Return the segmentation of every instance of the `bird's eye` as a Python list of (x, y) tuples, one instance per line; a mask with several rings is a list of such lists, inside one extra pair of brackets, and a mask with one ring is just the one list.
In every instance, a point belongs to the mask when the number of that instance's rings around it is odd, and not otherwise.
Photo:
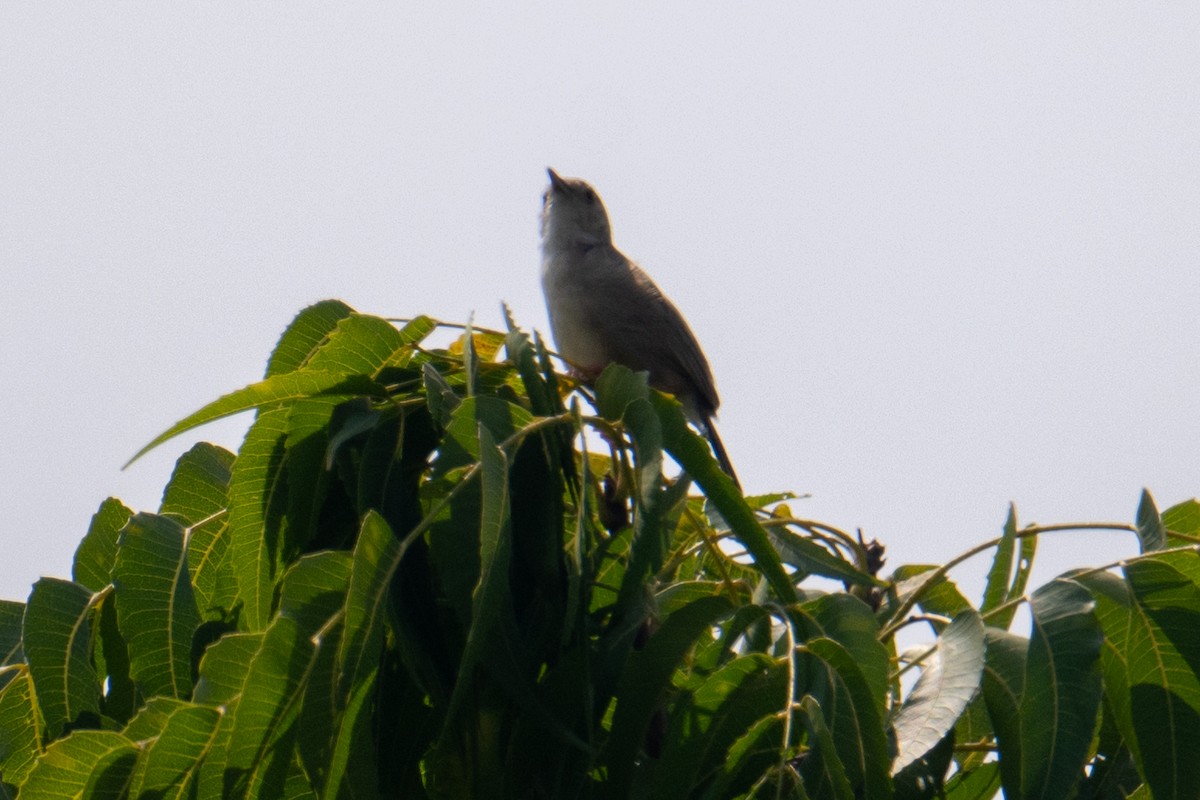
[(597, 199), (595, 192), (589, 189), (585, 194), (585, 199), (588, 205), (594, 205)]

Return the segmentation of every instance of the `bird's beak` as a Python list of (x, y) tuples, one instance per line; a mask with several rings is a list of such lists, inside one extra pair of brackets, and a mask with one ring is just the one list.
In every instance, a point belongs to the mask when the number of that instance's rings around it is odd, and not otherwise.
[(566, 181), (551, 168), (547, 167), (547, 172), (553, 189), (557, 191), (565, 191), (567, 187)]

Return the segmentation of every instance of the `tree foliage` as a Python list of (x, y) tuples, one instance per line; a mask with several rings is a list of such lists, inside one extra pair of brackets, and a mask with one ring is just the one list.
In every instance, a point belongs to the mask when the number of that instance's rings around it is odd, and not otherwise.
[[(571, 798), (988, 798), (1196, 798), (1200, 792), (1200, 567), (1200, 505), (1192, 499), (1160, 514), (1147, 492), (1130, 526), (1140, 553), (1120, 563), (1076, 570), (1030, 592), (1027, 584), (1039, 537), (1082, 526), (1020, 527), (1011, 511), (1001, 535), (942, 565), (907, 565), (880, 577), (880, 549), (827, 525), (794, 517), (785, 494), (742, 498), (671, 399), (648, 389), (643, 376), (612, 366), (598, 379), (588, 414), (541, 344), (511, 325), (507, 333), (469, 330), (448, 350), (425, 345), (438, 323), (421, 317), (400, 327), (329, 300), (301, 311), (272, 353), (264, 379), (223, 397), (174, 425), (146, 448), (221, 416), (252, 410), (256, 416), (237, 455), (203, 443), (181, 455), (156, 513), (135, 513), (113, 498), (102, 503), (76, 553), (72, 581), (42, 578), (24, 603), (0, 602), (0, 793), (21, 798)], [(949, 577), (961, 560), (981, 554), (993, 560), (982, 599), (974, 605)], [(929, 630), (929, 644), (899, 652), (895, 635), (912, 624)], [(1029, 637), (1010, 630), (1022, 606), (1032, 618)], [(686, 473), (666, 478), (667, 455)]]

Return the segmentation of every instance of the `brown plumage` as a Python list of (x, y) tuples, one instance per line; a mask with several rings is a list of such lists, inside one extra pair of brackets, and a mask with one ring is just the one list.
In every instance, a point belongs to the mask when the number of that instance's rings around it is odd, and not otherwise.
[(735, 471), (712, 422), (720, 403), (709, 365), (684, 317), (645, 272), (614, 247), (607, 213), (596, 191), (584, 181), (562, 178), (548, 169), (551, 182), (544, 195), (542, 222), (542, 280), (554, 338), (559, 352), (585, 380), (594, 379), (610, 362), (648, 373), (650, 385), (679, 399), (686, 413), (708, 439), (721, 466), (737, 483)]

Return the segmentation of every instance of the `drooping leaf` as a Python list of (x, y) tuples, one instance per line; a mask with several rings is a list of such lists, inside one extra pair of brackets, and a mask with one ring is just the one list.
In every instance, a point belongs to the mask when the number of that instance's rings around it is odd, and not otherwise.
[(1144, 776), (1155, 797), (1200, 797), (1200, 763), (1193, 751), (1200, 738), (1200, 621), (1200, 588), (1167, 563), (1149, 559), (1131, 562), (1124, 570), (1137, 604), (1123, 655), (1128, 668), (1129, 704)]
[(304, 366), (320, 346), (336, 328), (340, 321), (354, 313), (352, 308), (339, 300), (325, 300), (309, 306), (302, 310), (289, 325), (274, 348), (267, 367), (266, 377), (292, 372)]
[(178, 522), (163, 516), (140, 513), (132, 518), (124, 529), (113, 573), (116, 590), (118, 623), (128, 646), (132, 674), (146, 696), (189, 697), (192, 689), (191, 658), (192, 639), (200, 622), (187, 566), (184, 530)]
[(75, 581), (97, 593), (111, 582), (111, 569), (116, 557), (118, 538), (121, 530), (133, 512), (115, 498), (107, 498), (93, 516), (88, 532), (81, 541), (74, 556), (72, 573)]
[(926, 661), (920, 677), (893, 720), (894, 729), (899, 751), (893, 769), (899, 771), (937, 745), (953, 727), (979, 688), (984, 664), (985, 647), (984, 627), (978, 614), (972, 610), (959, 613), (939, 637), (936, 652)]
[(130, 783), (129, 796), (134, 798), (151, 797), (166, 800), (181, 800), (190, 796), (189, 791), (203, 761), (213, 747), (221, 714), (217, 709), (181, 703), (166, 713), (161, 725), (145, 746), (136, 766)]
[(342, 677), (338, 690), (341, 697), (348, 699), (354, 688), (372, 672), (381, 652), (390, 579), (403, 553), (401, 544), (383, 518), (374, 512), (368, 512), (363, 521), (354, 552), (347, 601), (345, 622), (338, 655), (339, 673)]
[(305, 369), (276, 375), (225, 395), (179, 421), (160, 434), (136, 453), (125, 466), (129, 465), (151, 450), (175, 436), (210, 422), (250, 410), (274, 407), (280, 404), (308, 398), (321, 397), (347, 399), (362, 395), (382, 398), (386, 396), (384, 388), (368, 377), (363, 375)]
[(266, 631), (259, 649), (250, 663), (237, 707), (232, 713), (227, 752), (224, 790), (226, 798), (259, 797), (270, 787), (281, 785), (290, 769), (300, 703), (318, 650), (312, 640), (304, 636), (295, 622), (288, 617), (275, 617)]
[(721, 617), (733, 610), (730, 602), (722, 596), (710, 596), (693, 601), (666, 618), (641, 651), (632, 654), (614, 696), (617, 703), (605, 756), (609, 769), (609, 786), (612, 797), (627, 796), (633, 780), (632, 770), (637, 762), (636, 757), (645, 740), (647, 730), (675, 669), (688, 652), (694, 647), (698, 637)]
[(814, 800), (854, 800), (854, 794), (839, 757), (820, 705), (810, 696), (805, 696), (800, 704), (808, 733), (811, 750), (801, 764), (800, 770), (807, 795)]
[(1027, 800), (1053, 800), (1067, 796), (1081, 774), (1096, 727), (1101, 694), (1099, 659), (1103, 636), (1094, 614), (1095, 602), (1085, 588), (1076, 582), (1059, 578), (1037, 590), (1031, 598), (1033, 629), (1026, 664), (1024, 693), (1020, 705), (1021, 769), (1021, 796)]
[(37, 699), (50, 739), (57, 738), (68, 724), (75, 722), (84, 713), (99, 714), (100, 686), (91, 659), (92, 593), (80, 584), (49, 578), (43, 578), (35, 583), (26, 606), (23, 627), (24, 650), (36, 690)]
[(983, 688), (985, 702), (995, 735), (998, 748), (1000, 777), (1006, 794), (1013, 797), (1019, 797), (1022, 766), (1021, 703), (1024, 692), (1026, 664), (1029, 646), (1029, 640), (1003, 630), (989, 627), (986, 631), (986, 649)]
[[(696, 688), (685, 703), (674, 704), (668, 713), (669, 721), (661, 756), (652, 773), (652, 788), (648, 796), (668, 800), (686, 798), (721, 785), (728, 776), (724, 773), (727, 752), (764, 718), (775, 718), (788, 707), (788, 669), (786, 664), (758, 652), (734, 659), (719, 669)], [(730, 793), (735, 794), (750, 787), (735, 787)]]
[(861, 796), (868, 799), (880, 798), (887, 800), (892, 797), (892, 785), (889, 778), (891, 758), (885, 733), (884, 720), (879, 716), (876, 699), (852, 652), (831, 639), (820, 637), (807, 641), (804, 647), (827, 664), (836, 677), (834, 697), (836, 707), (828, 712), (832, 717), (825, 720), (832, 725), (835, 746), (847, 778)]
[(43, 733), (31, 676), (28, 667), (22, 664), (0, 668), (0, 691), (0, 774), (5, 782), (14, 785), (22, 784), (38, 757)]
[(137, 746), (122, 735), (113, 731), (81, 730), (53, 743), (40, 758), (21, 788), (20, 796), (22, 800), (61, 800), (75, 797), (99, 800), (120, 800), (139, 753)]
[(286, 522), (284, 516), (287, 495), (283, 456), (287, 424), (287, 409), (277, 408), (260, 414), (248, 431), (232, 470), (229, 491), (229, 548), (225, 557), (231, 560), (238, 593), (244, 604), (242, 623), (247, 630), (262, 630), (267, 624), (272, 607)]
[(178, 521), (187, 531), (187, 561), (197, 605), (204, 617), (218, 618), (231, 609), (235, 599), (231, 565), (225, 561), (229, 543), (228, 491), (235, 455), (224, 449), (207, 443), (198, 443), (177, 460), (175, 469), (165, 491), (159, 514)]

